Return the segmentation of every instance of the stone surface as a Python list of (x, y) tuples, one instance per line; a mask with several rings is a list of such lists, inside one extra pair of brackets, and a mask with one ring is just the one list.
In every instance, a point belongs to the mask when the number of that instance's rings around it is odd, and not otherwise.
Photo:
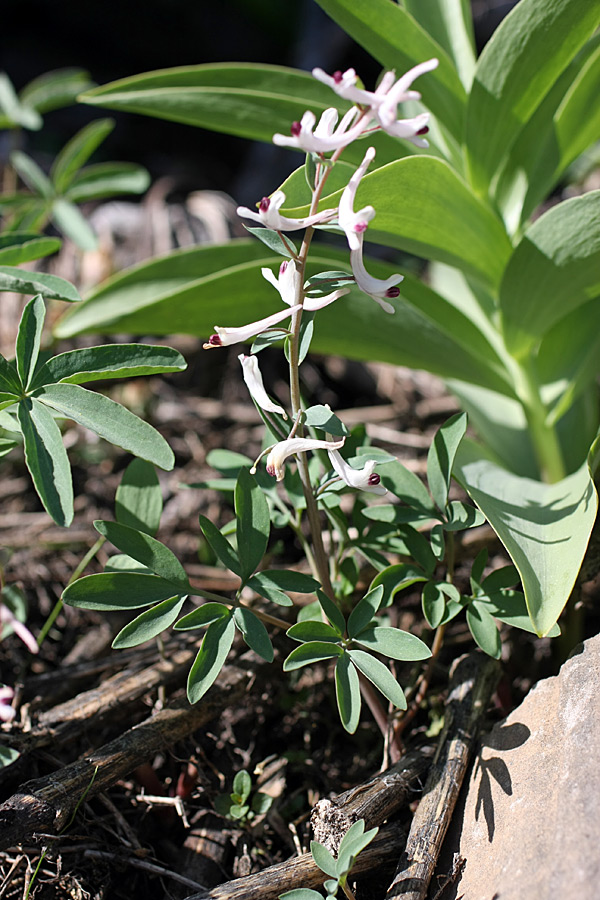
[[(431, 897), (454, 867), (461, 874), (441, 892), (438, 900), (597, 900), (600, 896), (600, 634), (579, 647), (563, 666), (557, 676), (539, 682), (515, 711), (483, 737), (467, 789), (463, 793), (449, 830), (431, 887)], [(456, 852), (465, 860), (464, 865), (454, 856)]]

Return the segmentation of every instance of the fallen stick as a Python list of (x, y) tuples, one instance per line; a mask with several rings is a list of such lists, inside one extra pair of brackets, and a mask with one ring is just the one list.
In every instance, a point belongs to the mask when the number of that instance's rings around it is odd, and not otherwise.
[(56, 835), (66, 826), (84, 796), (88, 798), (106, 789), (160, 751), (187, 736), (215, 717), (226, 707), (239, 700), (256, 672), (234, 666), (224, 666), (213, 688), (198, 705), (191, 707), (185, 699), (162, 710), (90, 754), (49, 775), (26, 783), (0, 807), (0, 849), (6, 849), (39, 831)]
[(330, 799), (322, 799), (314, 806), (311, 816), (311, 824), (315, 840), (323, 844), (336, 855), (341, 840), (352, 824), (360, 819), (364, 819), (366, 828), (377, 826), (386, 820), (402, 806), (412, 794), (422, 786), (421, 781), (431, 764), (433, 749), (427, 745), (419, 749), (411, 750), (395, 764), (382, 773), (374, 776), (363, 783)]
[(499, 663), (479, 652), (474, 652), (457, 660), (451, 672), (450, 688), (445, 711), (445, 720), (436, 755), (431, 767), (423, 795), (413, 820), (405, 848), (400, 858), (395, 875), (386, 895), (386, 900), (424, 900), (469, 762), (473, 744), (499, 677)]
[[(328, 877), (321, 871), (308, 853), (269, 867), (257, 873), (230, 881), (209, 890), (187, 896), (186, 900), (265, 900), (276, 900), (281, 893), (296, 887), (319, 888)], [(352, 877), (392, 864), (399, 845), (405, 835), (397, 824), (391, 824), (382, 828), (370, 845), (359, 855), (352, 871)]]

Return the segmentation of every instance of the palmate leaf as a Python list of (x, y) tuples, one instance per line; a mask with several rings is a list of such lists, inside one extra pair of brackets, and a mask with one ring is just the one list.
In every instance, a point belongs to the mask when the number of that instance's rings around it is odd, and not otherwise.
[(89, 391), (77, 385), (63, 383), (44, 386), (36, 390), (35, 396), (56, 411), (90, 429), (112, 443), (166, 470), (172, 469), (174, 462), (174, 456), (168, 444), (155, 429), (125, 408), (101, 394)]
[(35, 488), (46, 510), (58, 525), (69, 526), (73, 517), (73, 489), (69, 462), (59, 429), (51, 413), (40, 401), (33, 398), (27, 398), (20, 401), (17, 408), (19, 423), (24, 439), (25, 461), (34, 483)]
[(587, 462), (564, 480), (550, 484), (514, 475), (496, 463), (492, 453), (466, 439), (459, 449), (455, 465), (455, 475), (488, 520), (510, 555), (520, 575), (530, 617), (538, 635), (546, 635), (557, 620), (570, 594), (581, 565), (596, 516), (598, 500)]

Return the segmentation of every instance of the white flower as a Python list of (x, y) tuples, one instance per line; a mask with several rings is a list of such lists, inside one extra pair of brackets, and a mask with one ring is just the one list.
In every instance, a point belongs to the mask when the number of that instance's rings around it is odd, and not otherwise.
[(327, 221), (337, 213), (334, 209), (326, 210), (303, 219), (293, 219), (280, 215), (279, 210), (285, 202), (285, 193), (279, 190), (273, 193), (271, 197), (263, 197), (258, 207), (258, 213), (246, 207), (237, 207), (237, 214), (242, 217), (251, 219), (275, 231), (291, 231), (303, 229), (316, 224)]
[(238, 358), (242, 366), (244, 380), (253, 399), (263, 410), (280, 414), (287, 420), (287, 415), (282, 407), (273, 403), (267, 394), (264, 385), (262, 375), (260, 371), (257, 357), (253, 355), (249, 355), (240, 354)]
[(39, 652), (39, 647), (35, 638), (29, 629), (15, 615), (9, 607), (0, 601), (0, 635), (4, 626), (9, 626), (25, 645), (31, 653), (36, 654)]
[(6, 685), (0, 685), (0, 721), (9, 722), (13, 720), (16, 714), (15, 710), (11, 705), (15, 693), (13, 688)]
[(215, 332), (203, 346), (204, 349), (211, 349), (246, 341), (279, 323), (301, 308), (300, 303), (290, 308), (287, 308), (263, 319), (238, 327), (226, 327), (214, 326)]
[(318, 297), (305, 297), (303, 304), (304, 309), (308, 312), (311, 312), (319, 310), (332, 303), (336, 300), (350, 292), (350, 288), (340, 288), (327, 295)]
[(264, 278), (272, 284), (279, 293), (283, 302), (289, 306), (296, 304), (300, 296), (301, 290), (301, 276), (293, 260), (284, 260), (280, 265), (278, 278), (268, 267), (261, 268), (261, 272)]
[(395, 274), (384, 280), (378, 279), (368, 274), (364, 266), (362, 250), (362, 236), (359, 249), (350, 252), (350, 262), (357, 286), (379, 304), (386, 313), (393, 314), (396, 309), (384, 299), (399, 297), (400, 291), (397, 286), (403, 279), (402, 274)]
[(361, 135), (368, 125), (369, 117), (354, 107), (345, 114), (337, 127), (338, 111), (334, 108), (330, 108), (324, 111), (318, 123), (315, 128), (316, 116), (310, 111), (305, 112), (300, 122), (293, 122), (291, 129), (291, 136), (287, 136), (277, 133), (273, 136), (273, 141), (276, 145), (293, 147), (307, 152), (324, 153), (345, 147)]
[(346, 438), (343, 438), (339, 441), (330, 441), (314, 439), (298, 438), (290, 438), (275, 444), (267, 456), (266, 465), (266, 469), (268, 474), (275, 477), (277, 481), (281, 481), (284, 476), (284, 461), (291, 455), (317, 449), (336, 450), (343, 446)]
[(380, 485), (380, 476), (373, 471), (377, 461), (369, 458), (362, 469), (356, 469), (348, 465), (337, 450), (329, 450), (328, 453), (331, 463), (338, 476), (350, 487), (379, 495), (383, 495), (387, 493), (387, 489)]
[(358, 77), (354, 69), (349, 69), (344, 72), (338, 71), (334, 72), (332, 77), (319, 68), (313, 68), (312, 73), (313, 77), (332, 88), (338, 96), (360, 106), (373, 106), (376, 101), (376, 94), (357, 87)]

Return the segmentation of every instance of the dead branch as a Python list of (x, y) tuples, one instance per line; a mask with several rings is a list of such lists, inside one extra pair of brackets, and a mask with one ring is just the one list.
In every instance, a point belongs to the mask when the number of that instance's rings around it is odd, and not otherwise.
[(386, 896), (386, 900), (422, 900), (426, 895), (444, 837), (449, 824), (469, 761), (473, 744), (499, 677), (499, 663), (479, 652), (474, 652), (457, 660), (451, 673), (450, 688), (445, 711), (445, 722), (435, 759), (432, 764), (423, 795), (413, 820), (405, 849), (399, 861), (396, 873)]

